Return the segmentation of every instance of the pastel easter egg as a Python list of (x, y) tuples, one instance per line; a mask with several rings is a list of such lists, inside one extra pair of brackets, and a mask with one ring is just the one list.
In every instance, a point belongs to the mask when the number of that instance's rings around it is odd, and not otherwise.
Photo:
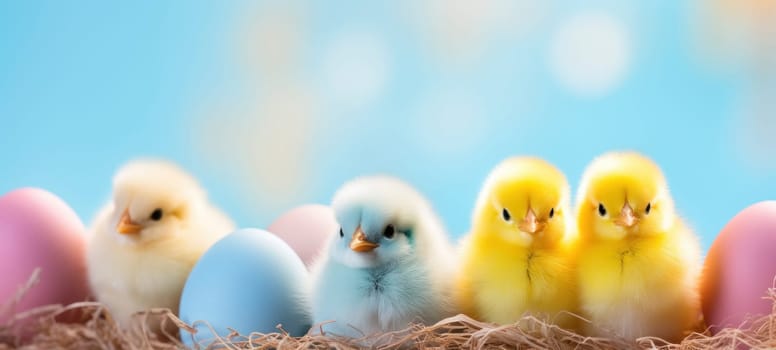
[(773, 301), (765, 298), (769, 288), (773, 287), (776, 276), (776, 201), (764, 201), (748, 207), (734, 217), (723, 229), (715, 240), (706, 258), (701, 286), (704, 316), (713, 333), (725, 327), (736, 327), (746, 320), (756, 317), (771, 314)]
[[(85, 256), (86, 242), (84, 226), (74, 211), (61, 199), (55, 195), (42, 189), (24, 188), (5, 194), (0, 199), (0, 269), (0, 305), (7, 303), (16, 296), (20, 289), (32, 276), (34, 271), (38, 271), (38, 282), (25, 293), (12, 310), (17, 313), (45, 305), (58, 304), (64, 305), (88, 299), (89, 294)], [(11, 317), (11, 313), (0, 314), (0, 324), (4, 323)]]
[(299, 206), (285, 213), (278, 218), (268, 227), (268, 231), (272, 232), (285, 241), (299, 256), (308, 268), (309, 268), (323, 249), (328, 238), (337, 231), (339, 227), (334, 215), (333, 211), (330, 207), (316, 204)]
[(189, 346), (210, 344), (214, 338), (208, 324), (222, 337), (230, 333), (229, 328), (236, 330), (245, 336), (253, 332), (266, 333), (276, 333), (278, 325), (293, 336), (301, 336), (307, 332), (311, 324), (310, 311), (306, 296), (308, 273), (303, 263), (290, 247), (275, 235), (259, 229), (240, 229), (221, 239), (206, 252), (194, 267), (185, 284), (180, 304), (180, 319), (195, 326), (197, 334), (182, 333), (182, 340)]

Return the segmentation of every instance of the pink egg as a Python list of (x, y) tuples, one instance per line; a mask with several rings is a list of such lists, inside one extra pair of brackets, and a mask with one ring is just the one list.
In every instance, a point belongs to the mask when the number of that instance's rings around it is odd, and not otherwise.
[[(0, 305), (8, 303), (28, 280), (35, 269), (40, 268), (38, 284), (31, 288), (16, 305), (13, 311), (17, 313), (41, 306), (53, 304), (66, 304), (87, 300), (89, 291), (87, 279), (85, 253), (86, 243), (84, 226), (74, 211), (58, 197), (44, 190), (32, 188), (23, 188), (6, 194), (0, 198), (0, 269)], [(6, 313), (0, 315), (0, 324), (6, 322), (12, 314)]]
[(748, 207), (733, 218), (723, 229), (715, 240), (706, 258), (701, 288), (704, 316), (708, 325), (712, 327), (712, 333), (726, 327), (736, 327), (749, 318), (771, 314), (773, 302), (764, 298), (768, 289), (773, 286), (776, 275), (776, 201), (764, 201)]
[(322, 250), (327, 239), (336, 233), (339, 227), (334, 215), (333, 210), (327, 206), (321, 205), (305, 205), (293, 209), (283, 214), (270, 225), (267, 230), (275, 234), (285, 241), (297, 254), (309, 269), (315, 259)]

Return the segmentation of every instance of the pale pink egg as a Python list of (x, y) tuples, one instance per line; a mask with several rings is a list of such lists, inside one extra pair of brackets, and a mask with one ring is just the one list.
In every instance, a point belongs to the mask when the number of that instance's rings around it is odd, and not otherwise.
[(86, 243), (84, 226), (74, 211), (63, 201), (55, 195), (41, 189), (25, 188), (9, 192), (0, 198), (0, 305), (9, 303), (28, 280), (36, 269), (40, 269), (38, 283), (24, 294), (12, 310), (0, 315), (0, 324), (6, 322), (12, 314), (51, 304), (66, 304), (87, 300), (89, 293), (86, 270), (85, 251)]
[(323, 249), (328, 238), (336, 234), (339, 228), (332, 209), (327, 206), (314, 204), (312, 205), (304, 205), (293, 209), (283, 214), (266, 229), (278, 236), (286, 242), (297, 254), (309, 268), (319, 254)]
[(704, 315), (707, 324), (712, 327), (712, 333), (726, 327), (736, 327), (749, 318), (771, 314), (773, 302), (765, 298), (769, 288), (773, 287), (776, 274), (776, 201), (764, 201), (748, 207), (733, 218), (723, 229), (715, 240), (706, 258), (701, 286), (701, 292)]

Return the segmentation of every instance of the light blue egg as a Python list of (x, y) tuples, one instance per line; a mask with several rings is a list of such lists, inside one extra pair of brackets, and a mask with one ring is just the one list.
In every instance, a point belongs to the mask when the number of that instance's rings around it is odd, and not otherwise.
[[(311, 324), (310, 310), (305, 289), (308, 272), (301, 260), (288, 245), (275, 235), (259, 229), (240, 229), (221, 239), (206, 252), (194, 267), (184, 287), (180, 307), (180, 318), (190, 324), (200, 320), (205, 321), (221, 336), (229, 335), (229, 327), (246, 336), (252, 332), (271, 333), (280, 332), (276, 327), (279, 323), (284, 330), (295, 336), (305, 335)], [(194, 342), (204, 345), (209, 344), (214, 338), (207, 326), (200, 322), (194, 326), (198, 330), (194, 341), (188, 332), (182, 331), (182, 339), (187, 346), (194, 346)]]

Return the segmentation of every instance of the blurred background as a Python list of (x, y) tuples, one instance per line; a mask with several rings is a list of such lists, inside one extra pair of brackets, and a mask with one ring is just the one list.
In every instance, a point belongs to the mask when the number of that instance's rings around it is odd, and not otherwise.
[(68, 201), (87, 224), (110, 196), (111, 177), (118, 166), (135, 157), (163, 157), (181, 164), (201, 180), (213, 199), (243, 226), (264, 227), (286, 210), (303, 203), (327, 203), (341, 183), (362, 174), (389, 173), (409, 181), (429, 197), (456, 238), (467, 230), (471, 208), (482, 181), (494, 165), (509, 155), (540, 155), (562, 168), (575, 188), (587, 162), (604, 151), (631, 149), (648, 154), (664, 168), (680, 212), (696, 227), (706, 249), (723, 225), (740, 210), (757, 201), (776, 198), (776, 0), (619, 1), (511, 0), (287, 1), (143, 1), (119, 3), (96, 1), (7, 1), (0, 3), (0, 194), (25, 185), (46, 188)]

